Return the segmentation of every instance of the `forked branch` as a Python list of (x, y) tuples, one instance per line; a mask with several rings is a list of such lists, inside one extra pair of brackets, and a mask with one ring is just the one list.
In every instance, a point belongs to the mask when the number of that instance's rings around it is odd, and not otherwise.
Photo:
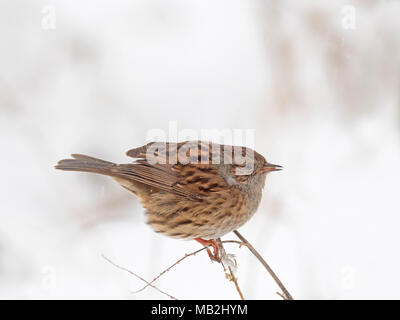
[[(294, 300), (291, 295), (277, 276), (271, 268), (263, 258), (251, 244), (235, 229), (234, 234), (242, 241), (228, 240), (222, 241), (218, 238), (218, 244), (221, 250), (222, 258), (226, 258), (230, 259), (229, 255), (227, 255), (223, 247), (223, 243), (235, 243), (241, 246), (243, 245), (247, 247), (254, 256), (258, 259), (268, 272), (277, 284), (283, 293), (276, 293), (280, 296), (285, 300)], [(176, 298), (165, 292), (156, 287), (153, 283), (170, 270), (182, 261), (191, 256), (193, 256), (209, 247), (204, 247), (189, 254), (187, 254), (178, 260), (162, 272), (151, 281), (149, 282), (144, 279), (130, 270), (120, 266), (114, 263), (109, 259), (103, 255), (103, 258), (116, 267), (127, 272), (128, 272), (141, 280), (147, 284), (140, 289), (134, 292), (135, 293), (141, 292), (148, 287), (152, 287), (161, 293), (168, 296), (170, 298), (175, 300)], [(228, 279), (234, 282), (237, 291), (241, 299), (244, 300), (244, 298), (239, 286), (237, 280), (233, 271), (231, 265), (227, 265), (227, 269), (225, 266), (222, 259), (220, 262), (223, 267)], [(229, 273), (227, 271), (228, 269)]]
[(108, 262), (114, 266), (133, 275), (134, 276), (147, 284), (147, 286), (150, 286), (161, 293), (167, 296), (171, 299), (174, 300), (178, 300), (175, 297), (163, 291), (157, 287), (147, 281), (132, 271), (115, 263), (105, 256), (103, 255), (101, 256)]

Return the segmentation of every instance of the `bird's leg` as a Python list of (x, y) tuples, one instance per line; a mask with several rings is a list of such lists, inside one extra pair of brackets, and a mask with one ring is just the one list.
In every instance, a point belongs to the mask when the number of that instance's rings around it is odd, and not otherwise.
[[(208, 246), (207, 247), (207, 252), (211, 260), (214, 261), (220, 262), (219, 251), (219, 247), (218, 243), (214, 240), (213, 239), (209, 240), (207, 240), (200, 238), (194, 238), (194, 240), (195, 240), (204, 246)], [(211, 251), (208, 247), (211, 245), (213, 247), (214, 253), (211, 252)]]

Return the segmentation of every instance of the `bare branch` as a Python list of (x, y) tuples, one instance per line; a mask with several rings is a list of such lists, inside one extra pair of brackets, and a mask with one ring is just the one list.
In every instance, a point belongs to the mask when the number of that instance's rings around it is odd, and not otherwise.
[[(163, 271), (151, 281), (149, 282), (143, 287), (138, 290), (133, 292), (134, 293), (138, 293), (142, 291), (159, 279), (162, 276), (182, 261), (191, 256), (193, 256), (202, 251), (208, 248), (210, 246), (206, 246), (193, 252), (185, 255), (177, 261)], [(234, 243), (240, 245), (238, 246), (247, 245), (244, 243), (239, 241), (233, 240), (228, 240), (224, 241), (221, 241), (221, 243)]]
[(263, 258), (249, 242), (236, 230), (234, 230), (235, 235), (244, 243), (245, 243), (247, 247), (266, 269), (271, 276), (280, 288), (282, 290), (283, 294), (278, 294), (281, 296), (286, 300), (294, 300), (290, 293), (288, 291), (274, 272), (271, 268)]
[[(234, 263), (234, 264), (236, 268), (236, 261), (233, 257), (233, 259), (227, 255), (225, 249), (223, 245), (223, 241), (219, 238), (218, 237), (217, 242), (221, 253), (221, 257), (220, 262), (223, 268), (227, 279), (230, 281), (234, 282), (235, 286), (236, 289), (241, 299), (241, 300), (245, 300), (241, 290), (238, 284), (237, 278), (234, 274), (230, 265), (228, 265), (228, 269), (229, 273), (226, 272), (226, 267), (225, 269), (224, 261), (230, 264)], [(236, 242), (233, 240), (227, 241), (224, 242)], [(240, 247), (243, 244), (239, 242)]]
[(139, 279), (147, 284), (146, 287), (149, 286), (153, 287), (155, 289), (161, 293), (167, 296), (173, 300), (178, 300), (175, 297), (161, 290), (144, 279), (130, 270), (118, 265), (113, 262), (108, 258), (106, 256), (102, 255), (103, 258), (108, 262), (114, 266), (133, 275)]
[(245, 299), (238, 284), (237, 279), (234, 275), (230, 266), (228, 266), (229, 271), (231, 276), (231, 278), (235, 285), (236, 289), (238, 292), (241, 299), (241, 300), (245, 300)]
[[(225, 272), (228, 268), (229, 273), (226, 274), (227, 278), (235, 284), (235, 287), (241, 299), (245, 300), (242, 292), (238, 284), (237, 278), (236, 278), (232, 269), (228, 264), (226, 269), (222, 258), (228, 256), (225, 251), (222, 243), (234, 243), (239, 245), (239, 247), (246, 246), (261, 263), (266, 269), (280, 288), (284, 294), (278, 292), (276, 293), (280, 296), (285, 300), (294, 300), (291, 295), (276, 275), (263, 258), (247, 240), (235, 229), (234, 234), (242, 241), (229, 240), (221, 241), (220, 239), (216, 239), (221, 250), (221, 260), (220, 262)], [(162, 293), (168, 296), (172, 299), (176, 299), (176, 298), (162, 291), (152, 284), (178, 264), (187, 258), (193, 256), (202, 251), (208, 248), (210, 246), (206, 246), (193, 252), (185, 255), (163, 271), (156, 277), (150, 282), (145, 280), (131, 271), (115, 264), (105, 257), (103, 256), (106, 260), (115, 266), (134, 275), (135, 276), (146, 283), (146, 285), (133, 293), (138, 293), (150, 286)]]
[(186, 254), (181, 258), (166, 269), (163, 271), (150, 282), (147, 282), (146, 286), (145, 286), (138, 290), (131, 293), (138, 293), (142, 291), (148, 287), (148, 286), (152, 286), (153, 283), (157, 280), (163, 275), (169, 271), (175, 266), (190, 256), (193, 256), (200, 252), (204, 250), (209, 247), (204, 247), (200, 249), (188, 254)]

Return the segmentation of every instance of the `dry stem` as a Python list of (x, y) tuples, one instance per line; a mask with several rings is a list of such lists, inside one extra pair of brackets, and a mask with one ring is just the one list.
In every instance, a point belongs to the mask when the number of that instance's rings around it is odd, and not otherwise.
[(237, 279), (234, 275), (230, 266), (228, 266), (228, 267), (230, 274), (231, 277), (233, 282), (234, 282), (236, 289), (238, 292), (241, 299), (241, 300), (245, 300), (240, 288), (238, 284)]
[[(153, 284), (156, 281), (163, 275), (169, 271), (178, 264), (187, 258), (191, 256), (193, 256), (202, 251), (206, 249), (211, 246), (206, 246), (202, 248), (188, 254), (186, 254), (181, 258), (164, 270), (157, 276), (152, 280), (150, 282), (146, 282), (147, 284), (143, 287), (138, 290), (133, 292), (134, 293), (138, 293), (142, 291)], [(233, 240), (227, 240), (225, 241), (221, 241), (221, 243), (235, 243), (239, 245), (239, 246), (243, 245), (247, 245), (246, 244), (239, 241)]]
[[(221, 241), (220, 239), (216, 239), (221, 250), (220, 249), (222, 259), (226, 254), (223, 243), (234, 243), (239, 244), (239, 248), (243, 245), (247, 247), (266, 269), (280, 288), (284, 294), (278, 292), (276, 293), (280, 296), (285, 300), (292, 300), (294, 299), (271, 268), (267, 263), (251, 244), (235, 229), (234, 234), (242, 241), (229, 240)], [(129, 273), (133, 275), (141, 280), (146, 283), (146, 285), (133, 293), (137, 293), (142, 291), (149, 286), (153, 287), (153, 288), (172, 299), (177, 300), (176, 298), (153, 285), (153, 283), (159, 279), (163, 275), (174, 267), (182, 261), (191, 256), (193, 256), (202, 251), (208, 248), (210, 246), (206, 246), (193, 252), (185, 255), (162, 272), (150, 282), (147, 281), (141, 277), (130, 270), (120, 266), (114, 263), (109, 259), (103, 255), (103, 258), (116, 267)], [(229, 269), (229, 274), (226, 274), (228, 279), (234, 282), (237, 291), (241, 299), (244, 300), (244, 297), (238, 284), (237, 279), (234, 274), (231, 267), (227, 266), (228, 271)], [(219, 261), (223, 267), (226, 273), (226, 269), (222, 261)]]
[[(228, 265), (229, 275), (227, 272), (226, 274), (227, 278), (235, 284), (235, 287), (241, 299), (241, 300), (245, 300), (241, 290), (238, 284), (238, 283), (237, 279), (232, 270), (231, 266)], [(224, 269), (224, 272), (226, 272), (226, 270), (225, 266), (223, 262), (224, 261), (224, 257), (228, 257), (227, 256), (223, 243), (219, 237), (217, 240), (217, 241), (221, 254), (221, 258), (220, 262)], [(236, 260), (234, 260), (235, 264), (235, 268), (236, 266)], [(240, 245), (241, 247), (241, 242)]]
[(235, 235), (244, 243), (245, 243), (247, 247), (266, 269), (271, 276), (280, 288), (282, 290), (283, 294), (278, 294), (281, 296), (286, 300), (294, 300), (292, 296), (291, 295), (277, 276), (271, 268), (263, 258), (249, 242), (236, 230), (234, 230)]
[(106, 256), (102, 255), (103, 258), (108, 262), (114, 266), (135, 276), (136, 277), (147, 284), (146, 287), (149, 286), (153, 287), (155, 289), (161, 293), (167, 296), (173, 300), (178, 300), (175, 297), (165, 292), (158, 288), (130, 270), (118, 265), (113, 262), (108, 258)]

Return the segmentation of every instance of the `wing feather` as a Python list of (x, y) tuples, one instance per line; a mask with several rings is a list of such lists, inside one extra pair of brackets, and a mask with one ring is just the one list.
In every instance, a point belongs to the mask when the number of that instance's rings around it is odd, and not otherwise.
[[(212, 144), (208, 142), (194, 141), (187, 141), (179, 143), (157, 142), (152, 142), (140, 147), (129, 150), (126, 155), (137, 159), (131, 164), (124, 164), (113, 167), (112, 171), (125, 178), (134, 180), (152, 187), (194, 200), (201, 200), (212, 192), (217, 192), (229, 186), (225, 180), (218, 172), (218, 167), (212, 163), (213, 156), (217, 155), (223, 157), (223, 152), (219, 144)], [(182, 162), (182, 157), (186, 157), (189, 163)], [(197, 165), (192, 163), (198, 161)]]

